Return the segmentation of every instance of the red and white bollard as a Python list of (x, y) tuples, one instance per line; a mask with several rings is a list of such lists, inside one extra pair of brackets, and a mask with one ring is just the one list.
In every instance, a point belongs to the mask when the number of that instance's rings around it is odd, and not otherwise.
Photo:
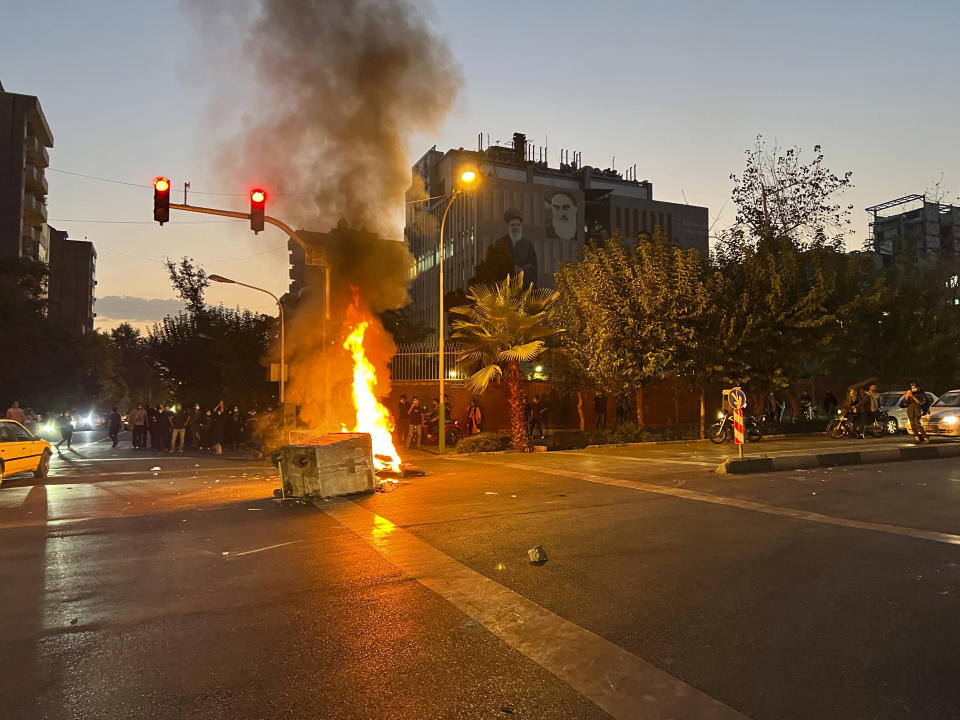
[(733, 417), (734, 423), (734, 442), (738, 445), (739, 458), (743, 459), (744, 428), (743, 427), (743, 408), (735, 408)]

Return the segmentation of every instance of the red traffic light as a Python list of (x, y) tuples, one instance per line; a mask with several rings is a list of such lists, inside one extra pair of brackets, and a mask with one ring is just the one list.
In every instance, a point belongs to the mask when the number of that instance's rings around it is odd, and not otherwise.
[(156, 177), (153, 182), (155, 190), (161, 192), (165, 192), (169, 190), (170, 186), (169, 180), (164, 177)]
[(251, 191), (251, 201), (255, 203), (261, 203), (265, 202), (266, 196), (265, 191), (258, 189)]

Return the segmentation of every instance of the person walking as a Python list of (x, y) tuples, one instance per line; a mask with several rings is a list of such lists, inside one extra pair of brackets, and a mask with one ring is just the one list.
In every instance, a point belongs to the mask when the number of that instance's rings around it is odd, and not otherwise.
[(408, 412), (408, 434), (406, 444), (408, 448), (412, 446), (415, 437), (416, 443), (418, 450), (421, 446), (421, 441), (423, 418), (423, 410), (418, 396), (413, 396)]
[(63, 442), (67, 442), (67, 451), (73, 451), (71, 444), (74, 427), (71, 415), (70, 410), (65, 410), (60, 416), (57, 421), (57, 427), (60, 433), (61, 437), (60, 441), (55, 446), (59, 455), (60, 453), (60, 447)]
[(134, 449), (139, 449), (145, 447), (146, 443), (147, 429), (147, 422), (148, 418), (147, 413), (142, 403), (141, 403), (129, 414), (128, 421), (132, 429), (132, 445)]
[(231, 451), (236, 451), (239, 449), (243, 434), (244, 417), (240, 412), (238, 405), (234, 405), (231, 411), (226, 415), (224, 425), (224, 440), (226, 444)]
[(594, 395), (595, 428), (605, 429), (607, 420), (608, 399), (604, 392), (600, 391)]
[(189, 417), (187, 412), (184, 408), (180, 407), (173, 413), (171, 420), (172, 429), (171, 430), (171, 452), (175, 451), (179, 454), (183, 454), (185, 439)]
[(118, 436), (122, 426), (122, 419), (115, 406), (111, 411), (107, 418), (107, 425), (108, 435), (112, 442), (112, 447), (117, 447), (118, 443)]
[(625, 424), (629, 421), (631, 415), (629, 398), (626, 392), (621, 392), (617, 398), (616, 407), (616, 425), (619, 426)]
[(189, 421), (187, 427), (188, 432), (187, 439), (187, 444), (198, 451), (202, 450), (201, 436), (201, 432), (204, 421), (204, 414), (199, 403), (195, 403), (189, 417)]
[(911, 382), (910, 387), (901, 404), (906, 403), (907, 416), (910, 426), (911, 433), (914, 435), (915, 443), (929, 442), (929, 438), (922, 426), (921, 421), (922, 416), (928, 411), (929, 405), (929, 401), (925, 393), (916, 382)]
[(410, 404), (404, 394), (401, 394), (398, 401), (396, 420), (397, 441), (401, 443), (407, 441), (409, 424), (408, 413)]
[(475, 397), (471, 400), (471, 404), (468, 409), (467, 418), (467, 429), (469, 435), (474, 435), (482, 432), (483, 420), (483, 413)]
[(24, 410), (20, 408), (19, 400), (13, 400), (11, 407), (6, 410), (5, 418), (9, 420), (13, 420), (25, 425), (26, 421)]

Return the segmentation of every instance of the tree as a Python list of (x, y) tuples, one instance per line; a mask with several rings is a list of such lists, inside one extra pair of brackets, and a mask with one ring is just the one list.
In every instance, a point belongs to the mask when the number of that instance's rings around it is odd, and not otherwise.
[(746, 167), (741, 175), (730, 174), (734, 184), (732, 199), (737, 209), (735, 221), (726, 234), (749, 240), (761, 237), (786, 237), (802, 248), (827, 245), (842, 249), (844, 236), (849, 230), (852, 205), (841, 206), (837, 198), (851, 186), (852, 171), (839, 177), (824, 166), (820, 144), (813, 147), (814, 158), (807, 163), (801, 162), (801, 151), (795, 148), (784, 150), (775, 145), (768, 148), (761, 136), (757, 136), (754, 148), (746, 152)]
[(219, 306), (205, 309), (202, 316), (185, 312), (166, 317), (149, 331), (147, 339), (148, 357), (163, 381), (167, 384), (170, 395), (179, 402), (198, 402), (211, 405), (222, 399), (249, 407), (272, 402), (272, 389), (260, 360), (268, 353), (276, 337), (278, 323), (274, 317)]
[(631, 391), (635, 393), (638, 426), (644, 427), (643, 389), (651, 382), (691, 373), (696, 358), (692, 350), (702, 340), (696, 332), (709, 301), (704, 288), (703, 261), (695, 250), (683, 250), (670, 245), (660, 231), (651, 236), (640, 236), (633, 250), (622, 243), (619, 235), (586, 245), (582, 261), (562, 265), (555, 278), (560, 297), (557, 313), (566, 327), (562, 340), (577, 366), (584, 369), (596, 387), (609, 391)]
[(522, 272), (494, 285), (473, 285), (468, 294), (469, 304), (454, 308), (453, 336), (462, 346), (461, 359), (481, 366), (468, 380), (467, 387), (479, 394), (484, 392), (492, 381), (505, 376), (508, 397), (512, 448), (519, 450), (530, 450), (524, 413), (525, 401), (520, 363), (533, 361), (543, 352), (546, 340), (558, 332), (552, 321), (552, 311), (558, 297), (557, 291), (543, 288), (534, 288), (532, 283), (525, 286)]
[(185, 256), (181, 260), (179, 266), (170, 258), (165, 258), (164, 264), (169, 274), (172, 283), (180, 299), (185, 302), (188, 311), (197, 315), (202, 315), (205, 307), (204, 300), (205, 291), (210, 282), (204, 269), (195, 265), (193, 259)]

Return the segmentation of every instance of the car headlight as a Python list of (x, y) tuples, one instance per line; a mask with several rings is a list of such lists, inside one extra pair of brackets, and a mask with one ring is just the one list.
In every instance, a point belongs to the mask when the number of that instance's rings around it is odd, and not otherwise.
[(45, 432), (49, 433), (54, 432), (55, 428), (55, 424), (52, 422), (50, 422), (42, 426), (42, 430)]
[(945, 425), (954, 425), (958, 423), (958, 417), (955, 415), (947, 415), (941, 419), (941, 423)]

